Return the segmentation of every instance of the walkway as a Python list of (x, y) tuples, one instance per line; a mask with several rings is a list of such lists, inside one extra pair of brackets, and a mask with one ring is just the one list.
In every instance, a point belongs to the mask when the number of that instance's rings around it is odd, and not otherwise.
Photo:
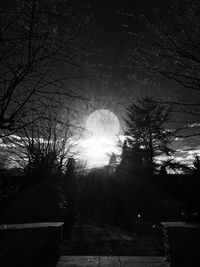
[(97, 255), (102, 256), (113, 256), (120, 255), (127, 256), (131, 255), (138, 256), (165, 256), (164, 239), (162, 233), (154, 229), (142, 229), (144, 233), (135, 233), (131, 231), (127, 231), (117, 227), (111, 226), (104, 224), (100, 226), (91, 221), (86, 221), (77, 219), (75, 223), (71, 230), (70, 236), (64, 236), (61, 249), (61, 255), (69, 256), (72, 255), (80, 255), (85, 256), (89, 255), (93, 256)]
[[(162, 238), (155, 232), (155, 229), (150, 232), (146, 229), (146, 233), (135, 233), (123, 230), (119, 228), (106, 225), (97, 226), (94, 222), (77, 219), (71, 231), (70, 237), (64, 239), (61, 249), (61, 257), (56, 267), (102, 267), (166, 267), (170, 267), (169, 263), (166, 260), (164, 246)], [(116, 256), (118, 255), (124, 255), (122, 256)], [(133, 255), (135, 256), (128, 256)]]
[(158, 257), (160, 256), (155, 257), (145, 256), (146, 257), (125, 256), (72, 256), (61, 256), (59, 261), (57, 265), (57, 267), (83, 267), (81, 266), (88, 267), (170, 267), (170, 264), (167, 262), (165, 257)]

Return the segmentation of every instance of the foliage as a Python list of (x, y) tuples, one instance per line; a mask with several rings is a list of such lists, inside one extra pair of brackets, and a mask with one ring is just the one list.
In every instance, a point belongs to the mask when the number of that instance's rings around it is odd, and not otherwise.
[(50, 177), (55, 174), (58, 174), (63, 172), (66, 166), (68, 157), (69, 157), (76, 152), (75, 145), (77, 140), (80, 136), (82, 130), (77, 126), (75, 127), (71, 122), (71, 116), (64, 116), (60, 118), (55, 114), (49, 113), (48, 118), (43, 121), (38, 121), (37, 123), (31, 124), (24, 129), (21, 130), (18, 135), (11, 135), (8, 137), (4, 137), (4, 140), (7, 145), (8, 150), (13, 156), (13, 160), (17, 161), (18, 164), (24, 168), (27, 173), (35, 175), (41, 177)]
[(192, 170), (190, 166), (188, 164), (184, 163), (181, 162), (176, 160), (177, 159), (173, 157), (173, 159), (171, 156), (171, 158), (163, 162), (163, 166), (168, 170), (171, 172), (169, 173), (187, 174), (191, 174)]
[[(142, 157), (143, 155), (143, 150), (141, 149), (140, 148), (138, 144), (131, 142), (129, 141), (131, 140), (125, 140), (122, 147), (121, 161), (118, 168), (118, 173), (122, 173), (124, 177), (125, 176), (129, 176), (132, 174), (137, 174), (139, 175), (143, 173), (144, 169)], [(127, 144), (128, 142), (128, 146)]]
[(166, 129), (166, 124), (170, 118), (172, 109), (171, 105), (166, 105), (156, 102), (152, 98), (148, 97), (139, 97), (136, 102), (129, 105), (127, 109), (127, 115), (125, 119), (126, 127), (127, 128), (125, 133), (127, 137), (128, 143), (132, 148), (136, 149), (137, 145), (137, 153), (142, 153), (143, 162), (152, 174), (156, 167), (155, 157), (164, 154), (168, 156), (173, 152), (169, 146), (173, 136), (174, 132), (173, 130)]
[(109, 163), (108, 165), (111, 166), (115, 167), (116, 165), (116, 159), (117, 161), (115, 153), (113, 151), (110, 156)]
[(193, 172), (195, 172), (193, 173), (199, 175), (200, 173), (200, 157), (197, 155), (196, 155), (193, 163), (194, 168)]

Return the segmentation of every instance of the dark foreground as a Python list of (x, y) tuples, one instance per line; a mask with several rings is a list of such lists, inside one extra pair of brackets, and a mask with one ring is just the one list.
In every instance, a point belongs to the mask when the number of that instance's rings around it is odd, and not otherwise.
[(168, 234), (169, 250), (168, 252), (170, 257), (171, 266), (174, 267), (195, 267), (200, 266), (200, 229), (177, 228), (170, 228), (167, 230)]
[(10, 230), (0, 231), (0, 266), (4, 267), (25, 266), (35, 267), (36, 266), (52, 267), (56, 265), (59, 257), (58, 249), (60, 245), (60, 240), (59, 229), (45, 228), (38, 229)]
[[(56, 266), (60, 254), (67, 256), (75, 255), (78, 256), (88, 255), (93, 256), (129, 256), (162, 257), (169, 256), (172, 267), (195, 267), (200, 266), (200, 259), (199, 255), (200, 247), (200, 231), (196, 229), (169, 228), (165, 237), (161, 228), (152, 228), (153, 223), (137, 216), (140, 209), (135, 209), (134, 196), (130, 187), (125, 184), (121, 184), (116, 180), (99, 177), (88, 177), (80, 182), (78, 189), (77, 200), (73, 205), (73, 211), (68, 213), (61, 218), (56, 212), (56, 205), (53, 205), (51, 196), (54, 191), (52, 186), (38, 185), (22, 195), (12, 203), (8, 207), (4, 218), (2, 218), (3, 223), (22, 223), (25, 219), (25, 222), (57, 221), (63, 218), (65, 225), (62, 240), (60, 238), (60, 231), (57, 229), (38, 229), (12, 230), (0, 231), (0, 266), (42, 266), (51, 267)], [(166, 249), (166, 238), (170, 249)]]
[(68, 236), (66, 236), (62, 245), (62, 249), (61, 251), (62, 255), (104, 255), (108, 256), (115, 255), (120, 255), (127, 256), (131, 255), (138, 256), (165, 256), (164, 239), (162, 233), (159, 231), (153, 230), (150, 226), (143, 229), (143, 233), (139, 233), (122, 229), (118, 227), (114, 227), (106, 224), (98, 225), (91, 221), (84, 221), (80, 219), (77, 219), (71, 231)]

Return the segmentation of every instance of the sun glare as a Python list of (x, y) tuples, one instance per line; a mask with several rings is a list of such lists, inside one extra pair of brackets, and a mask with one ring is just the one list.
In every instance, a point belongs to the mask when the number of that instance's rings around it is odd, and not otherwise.
[(109, 110), (100, 109), (102, 110), (97, 110), (90, 114), (87, 119), (86, 124), (86, 128), (88, 132), (88, 137), (84, 140), (83, 140), (81, 145), (83, 150), (84, 157), (85, 157), (88, 163), (89, 168), (95, 167), (99, 167), (108, 164), (109, 156), (112, 152), (117, 153), (118, 149), (116, 145), (117, 135), (119, 134), (120, 126), (119, 120), (115, 114)]
[(95, 111), (88, 116), (86, 124), (86, 129), (91, 133), (95, 135), (102, 136), (114, 136), (118, 134), (120, 129), (120, 126), (119, 121), (117, 117), (114, 113), (109, 110), (104, 109), (100, 109)]

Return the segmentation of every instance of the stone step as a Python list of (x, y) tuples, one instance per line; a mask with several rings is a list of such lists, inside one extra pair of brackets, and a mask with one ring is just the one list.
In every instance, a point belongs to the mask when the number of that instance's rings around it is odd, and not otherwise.
[(101, 256), (61, 256), (57, 265), (57, 267), (83, 267), (81, 266), (88, 267), (170, 267), (170, 264), (166, 261), (166, 257), (155, 256)]

